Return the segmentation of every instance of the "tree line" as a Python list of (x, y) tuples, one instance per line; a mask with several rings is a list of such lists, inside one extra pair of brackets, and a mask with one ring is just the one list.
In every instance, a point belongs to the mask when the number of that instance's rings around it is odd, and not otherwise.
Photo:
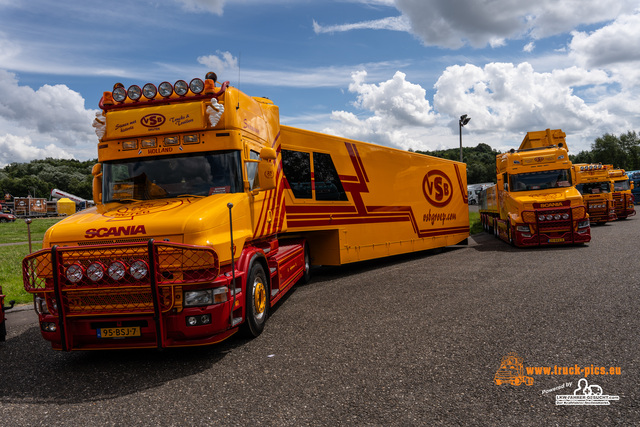
[[(11, 163), (0, 170), (0, 199), (6, 192), (16, 197), (39, 197), (48, 198), (52, 189), (56, 188), (86, 199), (92, 199), (92, 179), (91, 170), (97, 159), (84, 161), (47, 158), (43, 160), (33, 160), (28, 163)], [(594, 163), (611, 164), (615, 167), (627, 170), (640, 170), (640, 139), (634, 130), (617, 136), (607, 133), (595, 139), (589, 151), (582, 151), (569, 157), (573, 163)], [(495, 165), (496, 156), (501, 153), (483, 142), (474, 147), (463, 147), (463, 160), (467, 165), (467, 180), (469, 184), (488, 182), (496, 182)], [(460, 152), (458, 147), (444, 150), (428, 151), (416, 151), (420, 153), (451, 160), (459, 160)]]
[(56, 188), (88, 200), (92, 199), (92, 177), (91, 173), (93, 165), (97, 163), (97, 159), (82, 161), (67, 159), (59, 159), (47, 158), (43, 160), (33, 160), (28, 163), (11, 163), (0, 170), (0, 201), (7, 193), (15, 197), (25, 197), (29, 196), (49, 199), (51, 191)]

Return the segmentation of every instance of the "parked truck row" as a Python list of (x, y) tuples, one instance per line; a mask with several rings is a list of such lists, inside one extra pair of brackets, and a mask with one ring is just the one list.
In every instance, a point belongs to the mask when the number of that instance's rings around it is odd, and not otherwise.
[[(466, 164), (281, 125), (278, 107), (267, 98), (250, 97), (209, 72), (204, 79), (128, 87), (118, 84), (103, 94), (94, 124), (98, 138), (98, 162), (93, 169), (93, 206), (68, 217), (46, 231), (41, 249), (23, 259), (24, 287), (33, 297), (42, 335), (57, 351), (195, 346), (219, 342), (238, 332), (255, 337), (262, 332), (272, 307), (298, 282), (309, 281), (312, 265), (338, 265), (465, 243), (469, 235), (468, 195)], [(576, 171), (569, 159), (562, 130), (529, 132), (518, 150), (496, 156), (497, 184), (480, 186), (482, 226), (518, 246), (582, 243), (590, 241), (589, 215), (583, 198), (576, 188)]]

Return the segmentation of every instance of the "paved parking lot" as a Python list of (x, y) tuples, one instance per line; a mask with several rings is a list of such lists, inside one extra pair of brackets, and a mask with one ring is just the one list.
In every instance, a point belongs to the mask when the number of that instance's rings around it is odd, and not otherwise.
[[(262, 336), (250, 341), (234, 338), (216, 346), (166, 351), (140, 351), (61, 353), (52, 351), (40, 337), (32, 316), (19, 325), (16, 313), (9, 313), (7, 342), (0, 344), (0, 424), (9, 425), (334, 425), (631, 425), (640, 423), (638, 314), (639, 284), (636, 243), (640, 232), (640, 220), (635, 218), (592, 228), (592, 242), (584, 246), (518, 250), (488, 235), (475, 235), (467, 247), (450, 248), (438, 253), (423, 253), (338, 268), (317, 268), (310, 284), (295, 289), (274, 311)], [(493, 379), (503, 356), (516, 351), (527, 368), (555, 367), (559, 375), (532, 373), (533, 385), (496, 385)], [(562, 372), (568, 368), (607, 368), (607, 375), (586, 375), (587, 385), (612, 398), (609, 405), (556, 405), (556, 395), (572, 396), (577, 388), (585, 389), (584, 376)]]

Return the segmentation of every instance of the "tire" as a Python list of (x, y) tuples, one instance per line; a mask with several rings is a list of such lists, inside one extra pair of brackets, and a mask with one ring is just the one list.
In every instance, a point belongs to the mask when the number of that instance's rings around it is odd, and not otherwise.
[(247, 281), (245, 302), (246, 320), (244, 326), (245, 335), (249, 337), (257, 337), (262, 333), (268, 317), (269, 311), (269, 286), (263, 266), (260, 262), (254, 262), (251, 268)]
[(3, 319), (0, 323), (0, 342), (4, 342), (6, 339), (6, 325), (4, 320)]
[(303, 275), (299, 281), (300, 284), (305, 284), (309, 283), (311, 277), (310, 266), (311, 268), (310, 257), (310, 251), (307, 243), (305, 243), (304, 246), (304, 261), (305, 265), (304, 269), (304, 273)]
[(5, 218), (0, 218), (0, 223), (8, 222), (9, 221)]

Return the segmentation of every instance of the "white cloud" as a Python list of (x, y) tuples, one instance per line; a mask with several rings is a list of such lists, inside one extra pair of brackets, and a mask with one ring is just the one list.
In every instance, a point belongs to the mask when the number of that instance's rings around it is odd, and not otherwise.
[(395, 7), (402, 12), (402, 17), (385, 18), (377, 20), (338, 25), (319, 26), (314, 20), (314, 31), (327, 33), (360, 29), (390, 29), (398, 31), (408, 31), (415, 35), (426, 45), (457, 49), (467, 44), (479, 48), (487, 46), (496, 47), (506, 45), (506, 40), (530, 37), (535, 40), (571, 31), (580, 25), (586, 25), (608, 21), (625, 12), (629, 13), (638, 7), (638, 0), (621, 0), (614, 2), (603, 2), (599, 0), (568, 0), (560, 2), (556, 0), (539, 0), (535, 2), (524, 2), (520, 0), (458, 0), (454, 2), (450, 0), (395, 0)]
[(637, 48), (640, 43), (640, 12), (629, 15), (621, 15), (612, 23), (590, 33), (582, 32), (572, 32), (573, 37), (569, 45), (571, 57), (579, 64), (585, 67), (606, 67), (613, 64), (627, 63), (640, 61), (640, 52)]
[(45, 85), (35, 91), (27, 86), (20, 86), (14, 74), (0, 69), (0, 127), (3, 131), (0, 135), (3, 151), (2, 162), (21, 161), (28, 159), (41, 158), (43, 154), (47, 156), (69, 158), (74, 157), (73, 153), (81, 153), (80, 157), (85, 158), (89, 152), (95, 152), (96, 137), (91, 124), (96, 111), (84, 109), (84, 99), (76, 92), (63, 85)]
[(226, 0), (176, 0), (177, 2), (182, 3), (184, 8), (189, 11), (195, 11), (193, 12), (201, 11), (210, 12), (218, 15), (222, 15), (224, 6)]
[(531, 53), (535, 48), (535, 43), (533, 42), (529, 42), (523, 47), (523, 51), (529, 53)]
[(363, 29), (385, 30), (400, 31), (407, 32), (411, 28), (408, 20), (404, 16), (390, 17), (381, 19), (348, 24), (323, 26), (319, 24), (313, 19), (313, 29), (316, 34), (342, 32)]
[(617, 120), (605, 110), (593, 105), (587, 105), (584, 100), (573, 94), (572, 88), (577, 86), (605, 84), (609, 83), (607, 75), (602, 72), (590, 72), (576, 68), (555, 71), (550, 73), (537, 73), (527, 62), (516, 65), (507, 63), (489, 63), (482, 68), (473, 65), (455, 66), (448, 67), (436, 83), (437, 92), (434, 98), (434, 104), (440, 114), (445, 114), (454, 118), (462, 114), (468, 114), (473, 118), (475, 132), (489, 133), (499, 130), (515, 132), (526, 130), (538, 130), (548, 128), (561, 128), (568, 133), (588, 127), (605, 128)]
[(215, 70), (216, 74), (225, 75), (235, 74), (238, 69), (238, 59), (231, 54), (230, 52), (217, 50), (215, 55), (201, 56), (197, 58), (198, 63), (204, 65), (211, 70)]
[(379, 143), (385, 145), (408, 148), (412, 142), (417, 143), (410, 136), (414, 128), (430, 126), (436, 123), (437, 118), (429, 102), (426, 98), (426, 91), (419, 85), (408, 82), (405, 74), (399, 71), (395, 73), (392, 79), (376, 84), (366, 84), (367, 71), (359, 71), (352, 74), (352, 80), (348, 91), (357, 94), (356, 99), (353, 104), (357, 108), (366, 112), (367, 117), (361, 118), (350, 112), (342, 111), (333, 111), (331, 117), (334, 123), (324, 130), (328, 133), (337, 134), (350, 138)]
[(70, 153), (53, 144), (49, 144), (41, 148), (33, 145), (31, 138), (27, 136), (26, 137), (9, 134), (0, 135), (0, 169), (13, 162), (24, 163), (35, 159), (54, 158), (74, 159), (74, 156)]

